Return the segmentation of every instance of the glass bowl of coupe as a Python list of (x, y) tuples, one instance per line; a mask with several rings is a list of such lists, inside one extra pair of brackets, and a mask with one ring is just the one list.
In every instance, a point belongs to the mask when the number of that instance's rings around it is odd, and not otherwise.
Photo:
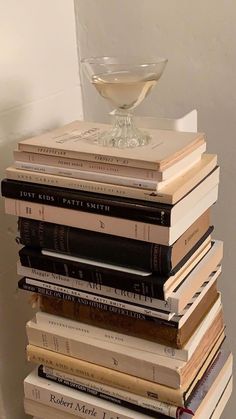
[(114, 123), (111, 129), (100, 134), (97, 140), (100, 145), (121, 148), (144, 146), (150, 141), (150, 135), (138, 129), (134, 124), (132, 111), (143, 101), (157, 83), (161, 76), (167, 63), (167, 59), (159, 57), (154, 59), (149, 59), (142, 57), (128, 57), (97, 57), (85, 58), (81, 60), (82, 66), (88, 78), (102, 97), (108, 100), (114, 109)]

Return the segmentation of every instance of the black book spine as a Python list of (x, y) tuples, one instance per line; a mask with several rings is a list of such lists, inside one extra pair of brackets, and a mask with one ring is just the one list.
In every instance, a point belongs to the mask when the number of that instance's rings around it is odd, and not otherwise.
[(167, 204), (153, 203), (143, 201), (134, 199), (122, 198), (99, 194), (92, 193), (88, 194), (82, 191), (50, 186), (27, 182), (3, 179), (1, 183), (1, 191), (3, 196), (9, 198), (27, 201), (49, 205), (82, 211), (95, 213), (115, 217), (139, 221), (157, 225), (170, 226), (171, 210), (172, 206)]
[(130, 293), (143, 296), (148, 299), (153, 298), (164, 300), (163, 284), (164, 284), (167, 278), (150, 274), (149, 276), (142, 276), (110, 269), (98, 267), (81, 263), (74, 261), (68, 261), (67, 259), (59, 258), (43, 254), (39, 251), (25, 247), (19, 251), (20, 261), (23, 266), (34, 268), (49, 272), (94, 283), (94, 284), (108, 286), (117, 290), (117, 297)]
[(18, 223), (18, 228), (21, 244), (35, 248), (46, 249), (84, 258), (131, 268), (140, 270), (149, 271), (162, 275), (166, 275), (170, 274), (172, 267), (171, 259), (172, 247), (138, 241), (85, 230), (26, 218), (19, 218)]
[(110, 396), (97, 390), (93, 389), (81, 384), (73, 383), (72, 381), (57, 377), (49, 373), (44, 373), (42, 364), (38, 368), (38, 376), (40, 377), (62, 385), (82, 392), (98, 398), (104, 400), (111, 402), (120, 406), (128, 408), (137, 412), (145, 414), (158, 419), (167, 419), (170, 417), (163, 414), (143, 407), (121, 399), (114, 396)]
[(133, 311), (123, 308), (115, 307), (108, 304), (98, 302), (62, 292), (57, 290), (57, 291), (51, 289), (45, 288), (41, 285), (39, 280), (38, 282), (38, 286), (30, 284), (27, 284), (24, 277), (18, 281), (18, 288), (27, 291), (41, 295), (49, 297), (63, 300), (84, 305), (103, 311), (110, 312), (114, 314), (121, 315), (125, 317), (147, 321), (153, 323), (153, 325), (165, 325), (174, 329), (178, 328), (178, 323), (176, 323), (156, 317), (153, 317), (146, 314)]

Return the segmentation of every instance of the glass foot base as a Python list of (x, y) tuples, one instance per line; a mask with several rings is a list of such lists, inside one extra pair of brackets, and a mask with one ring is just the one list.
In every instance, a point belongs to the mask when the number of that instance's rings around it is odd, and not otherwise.
[(103, 146), (109, 147), (124, 148), (133, 148), (147, 145), (150, 142), (151, 138), (149, 134), (140, 130), (135, 126), (133, 122), (132, 115), (116, 114), (115, 117), (115, 123), (109, 131), (102, 132), (97, 139), (97, 143)]

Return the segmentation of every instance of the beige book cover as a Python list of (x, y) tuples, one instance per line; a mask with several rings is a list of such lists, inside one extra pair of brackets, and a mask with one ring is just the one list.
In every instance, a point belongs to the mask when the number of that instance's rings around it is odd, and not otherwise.
[(122, 149), (101, 146), (96, 144), (96, 140), (101, 132), (108, 129), (109, 125), (79, 121), (75, 121), (47, 133), (21, 141), (17, 144), (19, 150), (64, 157), (77, 158), (91, 161), (135, 167), (140, 167), (154, 169), (158, 170), (164, 167), (167, 167), (189, 154), (198, 147), (205, 142), (204, 133), (199, 133), (179, 132), (167, 130), (147, 130), (151, 136), (151, 140), (149, 144), (142, 147)]

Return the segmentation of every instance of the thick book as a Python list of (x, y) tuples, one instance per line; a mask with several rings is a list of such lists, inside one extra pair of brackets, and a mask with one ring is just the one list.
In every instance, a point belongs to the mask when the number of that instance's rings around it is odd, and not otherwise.
[(162, 401), (177, 406), (185, 406), (194, 388), (215, 358), (224, 340), (224, 335), (223, 333), (212, 347), (208, 354), (205, 354), (201, 367), (195, 373), (194, 377), (187, 382), (180, 388), (176, 389), (159, 384), (154, 382), (141, 379), (134, 376), (88, 362), (46, 349), (32, 345), (27, 345), (27, 357), (28, 361), (38, 365), (41, 364), (79, 377), (83, 377), (99, 383), (111, 386), (115, 388), (127, 391), (131, 393), (152, 399)]
[(216, 301), (218, 297), (217, 286), (217, 278), (219, 273), (215, 272), (204, 283), (187, 306), (179, 316), (174, 316), (169, 320), (165, 320), (160, 316), (157, 318), (148, 317), (134, 312), (125, 311), (124, 309), (115, 309), (111, 310), (101, 307), (94, 307), (49, 296), (35, 293), (32, 297), (32, 305), (47, 313), (56, 315), (82, 322), (86, 324), (109, 329), (109, 330), (147, 340), (153, 342), (157, 342), (163, 345), (181, 349), (188, 341)]
[(200, 344), (205, 334), (213, 323), (221, 306), (221, 299), (220, 294), (217, 300), (197, 328), (184, 348), (175, 350), (171, 347), (160, 344), (160, 343), (148, 341), (143, 339), (130, 336), (130, 335), (118, 333), (105, 328), (98, 327), (74, 320), (70, 320), (63, 317), (50, 314), (44, 312), (38, 311), (35, 316), (37, 324), (50, 328), (54, 331), (66, 331), (69, 333), (73, 333), (78, 336), (85, 336), (102, 341), (106, 344), (106, 342), (109, 342), (124, 346), (124, 347), (138, 349), (145, 352), (152, 353), (164, 356), (168, 358), (178, 359), (186, 362), (193, 356), (194, 352)]
[(19, 218), (18, 223), (18, 240), (22, 244), (26, 246), (51, 250), (92, 260), (152, 272), (164, 275), (172, 272), (178, 270), (178, 266), (184, 258), (190, 256), (190, 253), (208, 231), (213, 229), (210, 225), (210, 210), (207, 210), (204, 214), (197, 219), (182, 235), (172, 246), (166, 246), (118, 237), (57, 224), (34, 220), (26, 218)]
[[(208, 237), (199, 248), (177, 273), (168, 279), (152, 274), (143, 275), (132, 273), (126, 270), (111, 269), (85, 263), (75, 262), (66, 258), (55, 257), (27, 247), (22, 248), (19, 253), (21, 265), (73, 278), (77, 278), (92, 283), (90, 293), (98, 294), (102, 297), (112, 298), (142, 305), (176, 313), (178, 313), (182, 310), (202, 284), (221, 262), (223, 255), (223, 243), (220, 241), (212, 241), (211, 244)], [(75, 290), (77, 288), (69, 286), (67, 282), (64, 286)]]
[(110, 164), (99, 162), (93, 162), (89, 161), (50, 155), (35, 153), (25, 152), (17, 150), (14, 150), (14, 158), (15, 162), (38, 164), (44, 167), (46, 172), (48, 166), (58, 167), (63, 172), (64, 168), (71, 170), (79, 170), (85, 172), (91, 172), (105, 174), (114, 176), (136, 178), (159, 182), (172, 179), (181, 175), (188, 170), (201, 159), (202, 155), (206, 150), (206, 142), (197, 148), (188, 155), (168, 168), (162, 171), (153, 170)]
[(112, 147), (104, 147), (96, 144), (96, 140), (101, 132), (109, 127), (109, 125), (79, 121), (75, 121), (64, 126), (45, 133), (35, 137), (19, 141), (18, 146), (18, 150), (43, 154), (80, 159), (98, 162), (142, 168), (147, 168), (157, 170), (161, 170), (172, 165), (196, 149), (196, 148), (205, 143), (204, 133), (195, 133), (179, 132), (164, 130), (148, 130), (151, 138), (149, 144), (143, 147), (138, 147), (134, 150), (129, 148), (123, 149)]
[(127, 198), (115, 197), (100, 194), (90, 194), (67, 189), (49, 186), (40, 186), (42, 185), (26, 182), (22, 182), (5, 179), (1, 182), (2, 195), (9, 198), (35, 203), (50, 205), (71, 210), (78, 211), (78, 217), (82, 211), (89, 214), (100, 214), (106, 217), (109, 216), (117, 218), (117, 222), (123, 218), (128, 220), (141, 221), (162, 226), (171, 226), (177, 223), (183, 216), (183, 214), (191, 210), (192, 206), (196, 204), (214, 187), (219, 183), (219, 168), (215, 168), (207, 177), (202, 180), (199, 184), (177, 203), (174, 205), (146, 202)]
[(78, 191), (119, 197), (128, 199), (130, 198), (145, 201), (150, 201), (156, 203), (162, 203), (174, 205), (201, 182), (206, 177), (213, 171), (217, 163), (217, 156), (205, 154), (201, 160), (185, 173), (177, 177), (159, 192), (151, 191), (144, 189), (139, 189), (132, 187), (118, 185), (114, 185), (92, 181), (73, 178), (69, 177), (52, 175), (53, 174), (40, 173), (18, 169), (13, 166), (6, 169), (6, 175), (8, 179), (44, 185), (64, 188)]
[(224, 334), (224, 322), (221, 307), (218, 311), (213, 323), (204, 335), (200, 343), (190, 358), (187, 362), (180, 360), (169, 358), (134, 348), (128, 352), (126, 347), (112, 342), (108, 342), (104, 345), (103, 341), (64, 330), (54, 329), (46, 325), (38, 324), (35, 319), (30, 320), (26, 325), (26, 331), (29, 344), (37, 346), (75, 358), (102, 366), (117, 371), (177, 389), (194, 379), (196, 373), (201, 367), (204, 361), (222, 334)]

